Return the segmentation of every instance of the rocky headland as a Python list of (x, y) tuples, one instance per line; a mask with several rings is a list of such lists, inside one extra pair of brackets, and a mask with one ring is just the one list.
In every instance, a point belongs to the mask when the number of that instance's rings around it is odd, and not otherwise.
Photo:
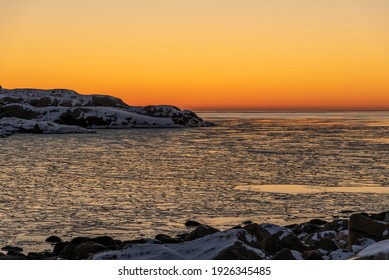
[(190, 110), (181, 110), (177, 107), (165, 105), (140, 107), (128, 105), (118, 98), (106, 95), (83, 95), (71, 90), (63, 89), (44, 90), (38, 89), (0, 89), (0, 136), (6, 136), (15, 133), (89, 133), (91, 129), (110, 128), (155, 128), (178, 127), (194, 127), (209, 126), (213, 124), (203, 120)]
[(376, 214), (354, 213), (347, 219), (337, 219), (330, 221), (315, 219), (303, 223), (284, 226), (266, 223), (257, 223), (249, 221), (230, 229), (222, 231), (195, 221), (188, 221), (185, 225), (188, 229), (187, 233), (174, 236), (169, 236), (162, 233), (155, 236), (154, 238), (122, 241), (109, 236), (89, 237), (77, 237), (64, 242), (59, 236), (50, 236), (45, 241), (53, 244), (53, 251), (24, 253), (21, 247), (7, 246), (1, 249), (5, 252), (0, 254), (0, 259), (12, 259), (31, 260), (54, 259), (134, 260), (175, 260), (179, 259), (198, 260), (211, 259), (222, 260), (334, 260), (355, 259), (384, 260), (389, 259), (389, 211)]

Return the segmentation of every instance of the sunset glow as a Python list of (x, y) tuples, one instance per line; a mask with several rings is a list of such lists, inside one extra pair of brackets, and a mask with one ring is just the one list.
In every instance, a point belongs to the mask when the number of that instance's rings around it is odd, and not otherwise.
[(330, 1), (308, 0), (245, 0), (177, 0), (81, 1), (17, 0), (0, 2), (0, 84), (5, 88), (33, 87), (38, 88), (70, 88), (82, 93), (103, 93), (120, 97), (130, 105), (170, 104), (189, 109), (373, 109), (389, 109), (389, 1), (383, 0), (370, 1), (356, 0)]

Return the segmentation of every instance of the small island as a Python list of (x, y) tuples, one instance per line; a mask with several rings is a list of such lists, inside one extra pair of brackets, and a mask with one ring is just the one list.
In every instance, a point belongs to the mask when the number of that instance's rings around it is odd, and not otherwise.
[(89, 133), (92, 129), (113, 128), (166, 128), (211, 126), (213, 124), (203, 120), (190, 110), (181, 110), (176, 107), (167, 105), (149, 106), (142, 107), (138, 106), (129, 106), (120, 99), (112, 96), (96, 94), (92, 95), (83, 95), (72, 90), (62, 89), (43, 90), (39, 89), (0, 89), (0, 136), (6, 136), (16, 133), (41, 133), (45, 134), (80, 133)]

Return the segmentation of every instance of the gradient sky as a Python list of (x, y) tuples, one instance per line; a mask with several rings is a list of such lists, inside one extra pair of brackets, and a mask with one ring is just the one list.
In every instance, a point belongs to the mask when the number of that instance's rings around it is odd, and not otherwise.
[(211, 109), (389, 109), (389, 0), (94, 0), (0, 0), (0, 84), (5, 88), (29, 87), (42, 88), (70, 88), (82, 93), (102, 93), (114, 95), (133, 105), (170, 104), (189, 109)]

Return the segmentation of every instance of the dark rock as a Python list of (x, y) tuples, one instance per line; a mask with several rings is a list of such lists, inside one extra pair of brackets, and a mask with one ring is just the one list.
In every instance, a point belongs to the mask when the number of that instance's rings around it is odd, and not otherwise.
[(369, 238), (378, 241), (389, 239), (389, 224), (374, 220), (374, 219), (370, 218), (365, 215), (358, 214), (354, 214), (350, 216), (349, 225), (349, 244), (351, 245), (360, 244), (360, 238)]
[[(145, 239), (140, 239), (138, 240), (130, 240), (122, 241), (118, 247), (120, 248), (118, 249), (122, 249), (128, 246), (136, 244), (145, 244), (149, 242), (151, 242)], [(156, 240), (152, 243), (157, 244), (163, 244), (158, 240)]]
[(308, 224), (310, 224), (320, 226), (327, 224), (327, 221), (319, 219), (313, 219), (309, 221)]
[(345, 214), (350, 214), (356, 211), (350, 210), (341, 210), (340, 213)]
[(231, 246), (221, 251), (214, 259), (215, 260), (259, 260), (263, 259), (260, 255), (251, 250), (250, 250), (241, 242), (236, 242)]
[(125, 107), (123, 108), (129, 107), (128, 105), (124, 103), (121, 99), (115, 97), (104, 95), (92, 95), (92, 100), (93, 106), (110, 107)]
[(304, 223), (296, 226), (292, 229), (292, 232), (297, 235), (304, 233), (308, 234), (315, 233), (322, 229), (322, 226), (315, 225), (315, 224)]
[(330, 238), (326, 237), (324, 237), (319, 240), (319, 241), (314, 244), (313, 249), (322, 249), (329, 252), (335, 251), (339, 249), (339, 248), (335, 242)]
[(252, 223), (252, 224), (247, 225), (243, 228), (246, 230), (251, 234), (256, 237), (258, 241), (260, 241), (278, 231), (282, 231), (289, 230), (284, 227), (279, 226), (277, 225), (266, 223), (260, 224), (260, 225), (256, 223)]
[(371, 214), (370, 217), (371, 218), (378, 221), (385, 221), (385, 219), (389, 213), (389, 211), (384, 211), (386, 212), (382, 212), (377, 214)]
[(285, 248), (292, 250), (298, 251), (298, 252), (302, 253), (308, 249), (298, 238), (294, 233), (290, 232), (287, 232), (281, 231), (269, 236), (260, 242), (261, 246), (268, 254), (273, 255)]
[(159, 234), (155, 236), (155, 239), (161, 241), (163, 243), (167, 244), (178, 243), (182, 242), (182, 240), (170, 237), (170, 236), (163, 234)]
[(27, 259), (32, 260), (40, 260), (55, 259), (55, 254), (50, 252), (31, 252), (27, 254)]
[(334, 231), (338, 232), (343, 230), (347, 230), (348, 228), (348, 222), (350, 222), (346, 219), (335, 219), (335, 220), (329, 223), (325, 224), (321, 230), (320, 230), (321, 232), (326, 231)]
[(70, 242), (61, 242), (63, 241), (56, 243), (53, 249), (53, 253), (56, 255), (59, 255), (62, 251), (69, 243)]
[(12, 104), (4, 106), (3, 105), (1, 112), (4, 118), (5, 117), (11, 117), (24, 119), (28, 119), (28, 120), (36, 118), (40, 116), (40, 113), (31, 109), (27, 107), (23, 106), (23, 104)]
[(185, 237), (184, 241), (190, 241), (206, 236), (220, 231), (210, 226), (205, 225), (201, 225), (197, 227)]
[(88, 237), (77, 237), (73, 238), (70, 242), (72, 244), (77, 244), (75, 245), (90, 241), (92, 241), (92, 238)]
[(321, 253), (317, 250), (308, 250), (310, 251), (305, 251), (303, 254), (303, 259), (308, 260), (321, 260), (323, 259)]
[(296, 227), (299, 225), (298, 224), (290, 224), (288, 225), (287, 225), (284, 227), (292, 230)]
[(235, 226), (230, 229), (243, 229), (243, 227), (239, 225)]
[(53, 236), (48, 237), (45, 241), (49, 243), (57, 243), (62, 241), (61, 238), (60, 238), (57, 236), (51, 235)]
[(190, 227), (196, 227), (202, 225), (202, 224), (196, 221), (192, 220), (189, 220), (185, 222), (185, 226)]
[(27, 260), (26, 256), (22, 255), (16, 256), (18, 255), (2, 255), (4, 256), (0, 256), (0, 260)]
[(243, 225), (245, 225), (252, 224), (253, 222), (249, 220), (245, 221), (244, 220)]
[(113, 238), (109, 236), (100, 236), (92, 239), (91, 241), (98, 243), (107, 247), (115, 247), (116, 245), (116, 244)]
[(271, 260), (295, 260), (302, 259), (302, 256), (300, 252), (294, 251), (287, 249), (282, 249), (282, 250), (278, 252), (272, 257), (271, 256)]
[(16, 253), (17, 252), (23, 252), (23, 248), (16, 246), (4, 246), (6, 247), (2, 247), (1, 250), (6, 251), (9, 253), (10, 252)]
[[(67, 243), (64, 247), (62, 251), (60, 252), (59, 257), (63, 258), (64, 259), (76, 259), (76, 249), (79, 244), (73, 243)], [(58, 242), (57, 244), (59, 244)]]
[(84, 242), (78, 245), (77, 246), (75, 250), (75, 254), (78, 260), (79, 259), (87, 259), (89, 256), (107, 249), (108, 248), (103, 245), (93, 241), (86, 241), (88, 242)]
[(315, 245), (318, 241), (325, 237), (332, 239), (333, 239), (337, 237), (337, 233), (334, 231), (324, 231), (326, 232), (312, 233), (307, 235), (303, 238), (303, 242), (306, 244), (310, 245), (311, 247)]

